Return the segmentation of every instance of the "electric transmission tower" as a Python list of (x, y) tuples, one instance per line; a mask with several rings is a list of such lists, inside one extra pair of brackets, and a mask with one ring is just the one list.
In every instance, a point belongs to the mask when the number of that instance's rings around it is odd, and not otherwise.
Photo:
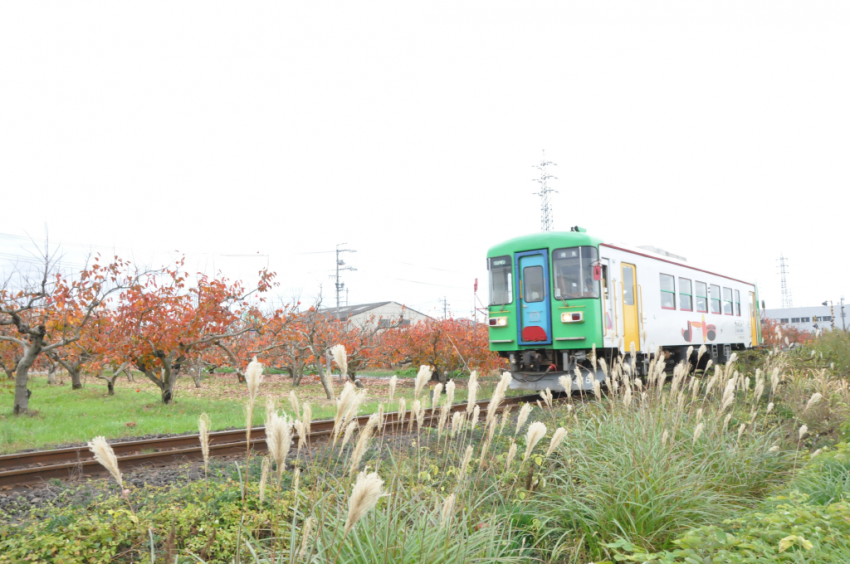
[(787, 276), (788, 270), (786, 264), (788, 260), (782, 253), (779, 260), (779, 264), (781, 279), (782, 305), (783, 308), (788, 308), (792, 307), (792, 298), (790, 290), (787, 283)]
[(540, 178), (532, 179), (540, 185), (540, 190), (534, 195), (539, 195), (541, 199), (541, 231), (550, 231), (553, 227), (553, 218), (550, 200), (550, 194), (558, 192), (548, 186), (548, 180), (558, 179), (547, 172), (547, 165), (557, 166), (556, 163), (545, 160), (545, 149), (543, 153), (543, 158), (539, 164), (532, 166), (540, 172)]
[(347, 301), (347, 289), (341, 280), (340, 273), (347, 270), (350, 271), (356, 271), (357, 269), (351, 266), (347, 266), (344, 261), (340, 257), (340, 253), (351, 252), (356, 252), (356, 250), (339, 248), (346, 243), (337, 244), (336, 253), (336, 270), (335, 275), (331, 275), (331, 278), (335, 280), (336, 302), (336, 307), (340, 308), (340, 295), (344, 289), (346, 292), (346, 303)]

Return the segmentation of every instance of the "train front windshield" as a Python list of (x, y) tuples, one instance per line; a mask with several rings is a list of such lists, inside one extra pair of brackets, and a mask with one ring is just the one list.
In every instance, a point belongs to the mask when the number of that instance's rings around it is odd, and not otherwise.
[(599, 282), (593, 279), (593, 266), (599, 261), (596, 247), (583, 246), (570, 248), (556, 249), (553, 253), (553, 267), (555, 279), (554, 295), (556, 299), (599, 298)]
[(490, 276), (490, 305), (505, 305), (511, 303), (513, 291), (512, 286), (512, 279), (511, 258), (508, 256), (502, 256), (488, 259), (488, 268)]

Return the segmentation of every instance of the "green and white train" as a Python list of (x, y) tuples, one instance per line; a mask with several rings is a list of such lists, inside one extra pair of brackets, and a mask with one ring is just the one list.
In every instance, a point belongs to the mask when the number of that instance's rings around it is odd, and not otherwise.
[[(737, 278), (689, 265), (684, 259), (653, 248), (641, 248), (609, 243), (587, 234), (585, 229), (575, 227), (569, 232), (543, 232), (511, 239), (488, 250), (489, 290), (489, 348), (509, 360), (515, 389), (564, 391), (557, 379), (566, 373), (574, 380), (573, 389), (578, 389), (573, 369), (582, 367), (581, 389), (592, 389), (590, 352), (595, 344), (597, 356), (610, 362), (615, 355), (636, 351), (638, 369), (645, 372), (651, 357), (660, 346), (669, 365), (684, 359), (690, 346), (694, 348), (690, 362), (696, 363), (696, 350), (704, 343), (708, 350), (701, 362), (723, 363), (735, 351), (757, 346), (761, 342), (757, 286)], [(596, 379), (604, 380), (602, 372), (597, 370)]]

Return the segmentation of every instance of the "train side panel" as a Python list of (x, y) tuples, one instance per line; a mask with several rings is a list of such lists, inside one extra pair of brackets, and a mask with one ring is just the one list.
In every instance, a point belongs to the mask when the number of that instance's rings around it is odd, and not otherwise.
[(605, 328), (605, 344), (627, 352), (633, 340), (637, 350), (646, 353), (652, 352), (658, 347), (714, 345), (731, 345), (733, 349), (756, 346), (759, 341), (757, 295), (755, 285), (676, 261), (654, 256), (637, 250), (603, 243), (600, 247), (600, 257), (608, 273), (606, 298), (602, 305), (603, 313), (612, 318), (611, 326)]

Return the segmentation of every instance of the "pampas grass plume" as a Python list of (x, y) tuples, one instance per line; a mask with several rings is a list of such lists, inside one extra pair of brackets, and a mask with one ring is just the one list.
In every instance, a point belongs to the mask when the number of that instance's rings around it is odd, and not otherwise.
[(804, 436), (808, 433), (808, 428), (805, 424), (800, 427), (798, 434), (798, 440), (800, 440), (801, 441)]
[(477, 380), (478, 375), (477, 371), (472, 371), (470, 375), (468, 386), (468, 395), (466, 413), (471, 414), (475, 406), (476, 396), (478, 387)]
[(452, 416), (451, 425), (451, 435), (453, 438), (463, 425), (464, 417), (461, 412), (454, 412)]
[(299, 553), (299, 559), (303, 560), (305, 558), (310, 537), (315, 520), (314, 518), (308, 517), (304, 522), (302, 532), (302, 539), (300, 548)]
[(476, 405), (475, 405), (473, 409), (471, 420), (471, 429), (474, 430), (476, 426), (479, 419), (480, 411), (480, 406)]
[(513, 440), (507, 454), (506, 461), (506, 469), (505, 467), (506, 472), (509, 470), (517, 451), (517, 446)]
[(414, 400), (411, 410), (410, 415), (410, 419), (409, 430), (413, 431), (412, 430), (414, 422), (418, 421), (421, 408), (421, 402), (418, 400)]
[(406, 413), (406, 401), (404, 397), (400, 397), (398, 401), (398, 418), (397, 420), (402, 427), (403, 427), (405, 419)]
[(562, 441), (566, 435), (566, 431), (563, 427), (559, 427), (554, 433), (549, 446), (546, 452), (546, 457), (550, 456), (556, 449)]
[(455, 388), (456, 388), (454, 381), (450, 381), (445, 385), (446, 391), (446, 405), (450, 408), (454, 401)]
[(302, 421), (305, 433), (305, 434), (309, 435), (311, 431), (312, 410), (310, 405), (306, 402), (303, 406), (302, 415)]
[(389, 387), (389, 394), (388, 401), (392, 402), (393, 400), (398, 380), (398, 376), (394, 375), (390, 378)]
[(567, 376), (560, 376), (558, 380), (560, 385), (564, 388), (564, 391), (569, 392), (571, 391), (572, 387), (572, 380)]
[(456, 497), (454, 493), (453, 493), (444, 500), (442, 505), (441, 512), (441, 528), (445, 527), (446, 524), (451, 521), (452, 517), (453, 517), (455, 501)]
[(349, 499), (349, 509), (346, 521), (344, 527), (344, 534), (347, 535), (355, 524), (369, 511), (375, 506), (382, 495), (383, 480), (375, 473), (365, 474), (361, 472), (358, 476), (351, 496)]
[(298, 448), (299, 452), (304, 445), (306, 441), (306, 434), (302, 420), (296, 420), (294, 423), (295, 430), (298, 437)]
[(204, 468), (205, 476), (208, 472), (209, 456), (209, 435), (211, 427), (211, 422), (209, 417), (206, 413), (202, 413), (199, 419), (199, 435), (204, 463)]
[(662, 446), (666, 446), (666, 445), (668, 438), (668, 432), (666, 428), (663, 432), (661, 439), (661, 442)]
[(116, 481), (123, 491), (123, 482), (116, 455), (111, 447), (103, 436), (98, 436), (87, 443), (90, 450), (94, 455), (96, 461), (106, 468)]
[(348, 443), (354, 431), (357, 427), (357, 420), (352, 420), (346, 427), (344, 433), (343, 438), (340, 444), (340, 451), (342, 451), (347, 443)]
[(704, 425), (701, 421), (696, 427), (694, 431), (693, 440), (693, 441), (694, 446), (696, 442), (699, 438), (704, 428)]
[(289, 401), (294, 412), (294, 416), (296, 419), (301, 417), (301, 411), (299, 407), (299, 403), (296, 395), (293, 389), (289, 394)]
[(275, 398), (271, 395), (266, 396), (266, 407), (265, 405), (266, 413), (266, 420), (270, 419), (271, 414), (276, 411), (276, 403)]
[(527, 446), (524, 457), (527, 460), (536, 445), (545, 435), (547, 430), (545, 424), (538, 421), (531, 424), (526, 435)]
[(266, 441), (270, 455), (277, 465), (278, 476), (281, 477), (285, 467), (285, 460), (290, 450), (292, 439), (292, 421), (285, 415), (281, 416), (277, 414), (272, 414), (271, 418), (266, 423)]
[(499, 433), (502, 434), (503, 431), (506, 424), (509, 419), (512, 407), (511, 405), (507, 405), (503, 411), (501, 420)]
[(816, 404), (823, 398), (822, 394), (818, 393), (814, 393), (810, 399), (807, 403), (804, 409), (804, 412), (808, 410), (811, 407)]
[(418, 399), (419, 396), (424, 388), (425, 384), (430, 380), (432, 373), (430, 366), (425, 365), (421, 365), (415, 379), (414, 399)]
[(529, 403), (525, 403), (522, 407), (518, 416), (517, 427), (516, 426), (515, 436), (519, 434), (522, 428), (526, 422), (531, 412), (532, 407)]
[(354, 475), (367, 448), (373, 432), (378, 425), (378, 414), (372, 414), (363, 429), (362, 429), (354, 450), (351, 456), (350, 469), (350, 475)]
[(252, 404), (255, 401), (259, 386), (262, 380), (263, 370), (263, 365), (258, 361), (256, 356), (254, 356), (252, 361), (248, 365), (246, 369), (245, 376), (250, 399)]
[(330, 350), (331, 354), (339, 369), (341, 376), (346, 376), (348, 367), (347, 362), (347, 354), (344, 345), (340, 344), (333, 346)]
[(434, 387), (433, 391), (433, 395), (431, 405), (432, 412), (437, 408), (440, 402), (442, 393), (443, 387), (442, 383), (437, 383)]
[(462, 483), (466, 475), (467, 468), (470, 462), (473, 452), (473, 448), (470, 444), (466, 449), (461, 463), (458, 483)]
[(266, 484), (268, 479), (270, 464), (270, 459), (267, 457), (263, 457), (261, 475), (259, 486), (259, 503), (262, 504), (264, 500)]

